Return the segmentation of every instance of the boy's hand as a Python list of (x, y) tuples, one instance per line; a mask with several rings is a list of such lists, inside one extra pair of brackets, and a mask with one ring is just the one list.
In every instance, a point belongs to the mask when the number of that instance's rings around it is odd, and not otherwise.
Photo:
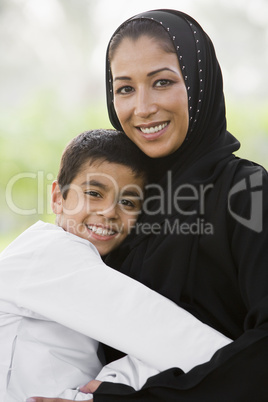
[(93, 393), (97, 390), (101, 383), (101, 381), (95, 380), (91, 380), (90, 382), (85, 385), (81, 387), (79, 387), (80, 392), (87, 393)]

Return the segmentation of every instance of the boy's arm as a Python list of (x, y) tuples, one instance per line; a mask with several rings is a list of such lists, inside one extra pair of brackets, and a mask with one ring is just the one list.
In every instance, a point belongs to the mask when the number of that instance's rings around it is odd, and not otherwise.
[[(23, 243), (18, 253), (18, 264), (12, 264), (12, 272), (6, 264), (6, 273), (1, 268), (0, 293), (5, 300), (13, 302), (19, 306), (25, 308), (99, 341), (143, 361), (150, 366), (162, 371), (171, 367), (179, 367), (186, 372), (195, 366), (209, 360), (217, 350), (231, 342), (228, 338), (203, 323), (174, 303), (138, 282), (106, 266), (90, 243), (73, 235), (63, 232), (62, 239), (57, 231), (52, 231), (49, 235), (50, 242), (44, 247), (43, 231), (37, 231), (28, 240), (27, 248)], [(19, 278), (22, 257), (32, 249), (31, 240), (40, 245), (40, 250), (37, 270), (32, 256), (26, 255), (28, 263), (23, 278), (14, 282), (14, 278)]]
[(91, 392), (94, 392), (98, 386), (98, 382), (110, 382), (124, 384), (130, 386), (136, 390), (141, 389), (149, 377), (153, 376), (159, 373), (159, 371), (145, 364), (134, 357), (128, 355), (105, 366), (104, 366), (96, 378), (97, 381), (93, 381), (81, 388), (84, 392), (80, 392), (79, 387), (77, 390), (69, 389), (65, 390), (59, 397), (65, 399), (75, 401), (87, 401), (94, 398)]
[(66, 400), (70, 402), (73, 401), (88, 401), (92, 400), (93, 402), (93, 396), (89, 391), (86, 393), (80, 392), (79, 389), (73, 390), (75, 389), (68, 389), (66, 390), (60, 394), (58, 398), (60, 398), (59, 401), (64, 401)]
[(136, 390), (141, 389), (146, 382), (148, 378), (155, 375), (159, 373), (159, 370), (156, 369), (149, 366), (138, 359), (132, 356), (128, 355), (111, 363), (103, 367), (103, 368), (96, 378), (96, 380), (103, 382), (110, 382), (119, 383), (131, 386)]

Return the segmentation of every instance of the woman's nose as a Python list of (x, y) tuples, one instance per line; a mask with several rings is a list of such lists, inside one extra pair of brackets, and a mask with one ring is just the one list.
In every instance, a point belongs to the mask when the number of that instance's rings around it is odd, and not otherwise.
[(156, 113), (157, 109), (157, 106), (155, 101), (150, 93), (144, 89), (142, 90), (137, 91), (135, 109), (134, 114), (139, 117), (145, 118), (151, 115), (152, 114)]

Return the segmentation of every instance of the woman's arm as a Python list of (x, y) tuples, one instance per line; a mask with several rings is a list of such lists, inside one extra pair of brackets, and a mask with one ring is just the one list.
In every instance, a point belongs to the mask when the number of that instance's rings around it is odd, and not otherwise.
[[(254, 401), (263, 402), (268, 401), (268, 389), (267, 385), (268, 369), (268, 275), (267, 267), (268, 255), (267, 243), (268, 235), (268, 182), (266, 173), (264, 177), (263, 194), (263, 222), (263, 230), (258, 234), (237, 222), (232, 229), (232, 246), (234, 257), (238, 262), (238, 280), (248, 312), (244, 322), (244, 333), (233, 342), (216, 352), (210, 361), (195, 367), (187, 373), (175, 368), (164, 371), (148, 380), (141, 390), (137, 391), (123, 385), (103, 382), (94, 394), (94, 402), (148, 402), (163, 401), (176, 402), (181, 401), (216, 402), (237, 401), (250, 402)], [(251, 201), (242, 200), (238, 197), (238, 203), (247, 210)], [(56, 398), (45, 402), (57, 402)], [(38, 402), (46, 401), (39, 398)], [(243, 237), (244, 243), (240, 242)], [(172, 352), (176, 352), (176, 347)]]
[[(122, 388), (117, 384), (102, 383), (94, 395), (94, 402), (118, 402), (123, 401), (140, 402), (167, 401), (171, 402), (184, 401), (213, 402), (238, 401), (249, 402), (253, 401), (264, 402), (268, 401), (268, 389), (267, 385), (268, 369), (268, 274), (267, 266), (268, 258), (268, 177), (265, 171), (259, 186), (248, 192), (246, 198), (243, 192), (239, 193), (233, 198), (232, 209), (248, 219), (252, 219), (262, 223), (262, 227), (258, 226), (256, 231), (234, 219), (230, 232), (230, 238), (233, 256), (237, 266), (237, 279), (242, 298), (247, 310), (244, 321), (244, 332), (234, 342), (217, 352), (208, 363), (199, 365), (187, 373), (182, 373), (175, 369), (167, 370), (154, 377), (150, 378), (143, 388), (136, 392), (130, 389)], [(262, 200), (257, 210), (252, 208), (253, 199)], [(253, 212), (261, 215), (261, 219), (257, 216), (252, 216)]]
[[(243, 299), (248, 311), (244, 321), (244, 333), (233, 342), (216, 353), (209, 362), (199, 365), (186, 373), (174, 368), (163, 372), (149, 379), (142, 389), (138, 391), (119, 384), (102, 383), (94, 394), (94, 402), (148, 402), (163, 401), (176, 402), (180, 401), (216, 402), (236, 401), (250, 402), (254, 401), (263, 402), (268, 401), (268, 389), (267, 385), (268, 369), (268, 275), (267, 267), (268, 255), (267, 243), (268, 235), (268, 182), (266, 173), (263, 184), (263, 209), (259, 210), (262, 215), (262, 229), (260, 233), (255, 232), (237, 222), (233, 225), (231, 238), (233, 254), (238, 264), (237, 276)], [(237, 196), (237, 202), (240, 206), (241, 216), (246, 216), (241, 209), (248, 210), (252, 199), (246, 200)], [(255, 191), (261, 191), (258, 187)]]

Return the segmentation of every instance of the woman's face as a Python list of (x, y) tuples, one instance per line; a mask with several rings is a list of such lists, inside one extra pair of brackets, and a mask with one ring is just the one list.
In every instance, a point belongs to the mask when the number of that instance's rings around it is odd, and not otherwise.
[(143, 36), (136, 40), (124, 38), (116, 50), (111, 61), (111, 67), (113, 79), (114, 107), (122, 127), (127, 135), (144, 153), (153, 158), (161, 157), (171, 154), (179, 148), (185, 139), (189, 122), (187, 92), (176, 53), (167, 53), (153, 38)]

